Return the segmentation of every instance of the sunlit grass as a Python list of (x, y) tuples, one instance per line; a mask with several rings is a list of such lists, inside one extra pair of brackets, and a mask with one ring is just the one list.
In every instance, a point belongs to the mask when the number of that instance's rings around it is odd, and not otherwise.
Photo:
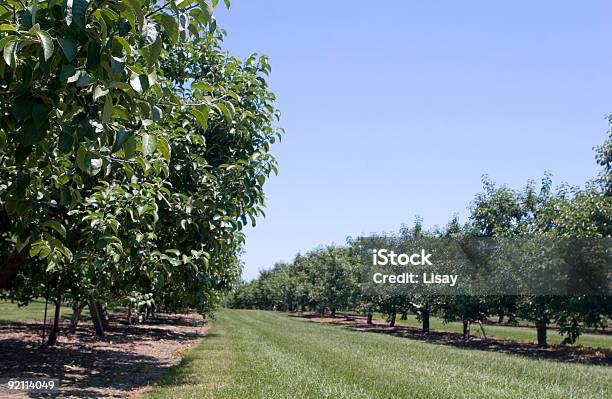
[[(0, 324), (6, 324), (26, 322), (42, 322), (44, 319), (44, 314), (45, 304), (44, 300), (36, 300), (31, 302), (26, 306), (19, 306), (16, 302), (4, 301), (0, 301)], [(62, 318), (69, 318), (72, 314), (72, 308), (69, 306), (62, 306), (61, 311)], [(55, 308), (54, 303), (50, 301), (48, 304), (47, 315), (47, 320), (51, 319), (53, 316)], [(87, 309), (84, 309), (82, 314), (87, 315)]]
[(222, 310), (213, 324), (208, 337), (186, 357), (180, 366), (174, 368), (161, 387), (148, 394), (149, 398), (402, 398), (604, 398), (612, 396), (612, 367), (560, 363), (504, 354), (454, 348), (380, 334), (357, 332), (333, 326), (318, 324), (279, 313), (243, 310)]

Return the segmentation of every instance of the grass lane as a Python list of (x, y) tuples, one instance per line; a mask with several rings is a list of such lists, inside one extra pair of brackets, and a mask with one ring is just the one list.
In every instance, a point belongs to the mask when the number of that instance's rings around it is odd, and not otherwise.
[[(19, 307), (17, 303), (5, 301), (0, 301), (0, 325), (6, 324), (37, 321), (42, 323), (44, 312), (44, 300), (36, 300), (24, 307)], [(486, 336), (521, 342), (537, 343), (535, 328), (505, 326), (485, 325)], [(582, 334), (576, 344), (596, 348), (612, 348), (612, 335), (594, 334)], [(462, 333), (462, 324), (458, 322), (443, 323), (440, 318), (432, 317), (430, 321), (431, 330), (444, 331)], [(421, 324), (414, 315), (410, 315), (407, 320), (397, 319), (396, 325), (421, 328)], [(550, 344), (560, 344), (563, 338), (555, 329), (549, 329), (548, 340)], [(62, 318), (67, 319), (72, 315), (72, 309), (68, 306), (62, 306)], [(471, 331), (473, 336), (482, 336), (479, 325), (473, 325)], [(54, 307), (52, 301), (49, 305), (47, 317), (50, 320), (53, 316)], [(376, 320), (384, 320), (384, 316), (380, 314), (374, 314)], [(83, 310), (83, 316), (88, 316), (88, 310), (86, 306)]]
[(213, 324), (210, 334), (199, 347), (190, 352), (179, 367), (174, 368), (161, 387), (147, 395), (150, 398), (385, 398), (604, 398), (612, 396), (612, 369), (608, 367), (567, 364), (530, 359), (502, 354), (453, 348), (377, 334), (351, 331), (334, 326), (322, 325), (272, 312), (237, 310), (222, 310)]
[[(44, 319), (44, 312), (45, 304), (44, 300), (34, 300), (26, 306), (18, 306), (18, 303), (7, 301), (0, 301), (0, 324), (8, 324), (26, 322), (32, 322), (37, 321), (42, 322)], [(72, 314), (72, 308), (69, 306), (61, 306), (61, 312), (62, 318), (69, 318)], [(48, 305), (47, 314), (47, 319), (52, 319), (54, 314), (55, 305), (51, 300)], [(87, 309), (84, 309), (83, 314), (87, 314)]]

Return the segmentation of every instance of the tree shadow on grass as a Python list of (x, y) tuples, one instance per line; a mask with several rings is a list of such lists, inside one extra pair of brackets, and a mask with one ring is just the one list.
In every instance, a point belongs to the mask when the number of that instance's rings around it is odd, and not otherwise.
[(507, 354), (552, 361), (600, 365), (612, 365), (612, 351), (605, 349), (597, 349), (585, 347), (575, 347), (556, 345), (545, 348), (541, 348), (534, 344), (526, 343), (495, 338), (473, 338), (468, 341), (463, 340), (461, 334), (449, 332), (431, 331), (425, 335), (419, 328), (399, 326), (391, 327), (375, 321), (371, 326), (367, 324), (366, 318), (358, 316), (344, 317), (331, 317), (309, 314), (296, 315), (289, 315), (295, 317), (307, 318), (313, 322), (342, 326), (355, 331), (379, 333), (437, 344), (451, 346), (463, 349), (469, 349), (503, 353)]

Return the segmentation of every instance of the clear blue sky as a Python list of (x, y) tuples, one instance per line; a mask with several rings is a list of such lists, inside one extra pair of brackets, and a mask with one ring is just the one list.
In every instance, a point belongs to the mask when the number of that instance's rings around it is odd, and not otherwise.
[(226, 49), (243, 58), (253, 51), (268, 54), (273, 69), (270, 81), (283, 114), (280, 125), (288, 130), (283, 142), (272, 150), (280, 162), (280, 174), (265, 185), (268, 201), (267, 218), (258, 221), (257, 228), (247, 230), (244, 279), (250, 279), (279, 260), (291, 261), (298, 251), (304, 252), (321, 244), (344, 243), (347, 235), (398, 230), (402, 222), (411, 223), (417, 214), (423, 217), (426, 226), (443, 225), (457, 212), (464, 220), (471, 200), (481, 188), (481, 176), (486, 173), (495, 181), (519, 188), (529, 179), (540, 180), (545, 170), (552, 171), (555, 182), (583, 183), (598, 172), (592, 147), (604, 141), (607, 123), (603, 116), (612, 112), (611, 1), (453, 1), (400, 0), (379, 2), (355, 0), (316, 2), (277, 0), (232, 0), (232, 10), (216, 14), (220, 25), (228, 30)]

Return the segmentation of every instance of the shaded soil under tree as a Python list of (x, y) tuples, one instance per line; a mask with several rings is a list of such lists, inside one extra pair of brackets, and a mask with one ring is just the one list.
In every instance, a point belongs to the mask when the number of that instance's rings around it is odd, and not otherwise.
[[(99, 398), (136, 396), (158, 382), (170, 367), (178, 363), (183, 355), (207, 333), (208, 325), (199, 314), (160, 314), (144, 323), (125, 325), (125, 315), (113, 315), (110, 319), (110, 330), (102, 337), (96, 337), (90, 320), (83, 320), (76, 334), (68, 335), (68, 321), (63, 322), (57, 346), (40, 348), (42, 324), (32, 323), (17, 323), (9, 325), (0, 325), (0, 376), (4, 378), (52, 378), (60, 380), (59, 397), (76, 397)], [(0, 398), (7, 394), (0, 390)], [(29, 397), (37, 397), (31, 392)]]

